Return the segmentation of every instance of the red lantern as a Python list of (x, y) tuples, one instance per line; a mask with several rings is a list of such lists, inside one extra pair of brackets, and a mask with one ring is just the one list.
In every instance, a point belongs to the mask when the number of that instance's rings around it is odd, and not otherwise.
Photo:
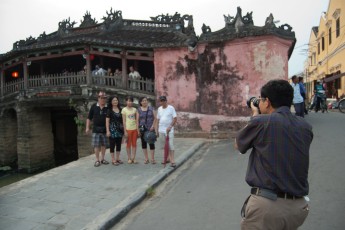
[(90, 58), (91, 61), (94, 60), (94, 55), (92, 54), (91, 53)]
[(14, 78), (18, 78), (19, 77), (19, 73), (16, 71), (14, 72), (12, 72), (12, 77)]

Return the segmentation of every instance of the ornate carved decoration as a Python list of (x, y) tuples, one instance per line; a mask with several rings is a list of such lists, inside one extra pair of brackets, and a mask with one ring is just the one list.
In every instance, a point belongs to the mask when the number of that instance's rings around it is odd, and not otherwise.
[(244, 24), (248, 24), (253, 25), (252, 13), (254, 12), (247, 12), (247, 14), (246, 15), (242, 17)]
[[(193, 22), (193, 16), (191, 15), (184, 15), (181, 17), (180, 13), (176, 12), (175, 13), (174, 15), (165, 14), (167, 15), (162, 14), (155, 17), (150, 17), (152, 21), (157, 22), (176, 24), (178, 24), (177, 29), (181, 29), (182, 32), (188, 35), (195, 35), (195, 32)], [(187, 23), (187, 27), (185, 27), (185, 20)]]
[(242, 9), (239, 7), (237, 7), (237, 13), (235, 17), (231, 16), (228, 13), (228, 16), (224, 15), (224, 18), (226, 25), (230, 26), (234, 26), (253, 25), (252, 12), (249, 13), (249, 12), (244, 16), (242, 18)]
[(288, 24), (284, 24), (280, 26), (279, 29), (289, 32), (292, 32), (292, 27)]
[(235, 17), (231, 16), (228, 14), (228, 16), (224, 15), (224, 19), (226, 24), (233, 24), (235, 19)]
[(103, 19), (103, 22), (106, 29), (107, 29), (111, 26), (110, 25), (119, 20), (122, 20), (122, 11), (118, 10), (120, 11), (113, 11), (112, 7), (110, 10), (110, 12), (106, 11), (107, 17), (104, 16), (102, 19)]
[(274, 18), (272, 13), (270, 13), (270, 14), (266, 19), (265, 23), (265, 27), (273, 28), (276, 27), (274, 22)]
[(211, 33), (211, 29), (210, 26), (206, 26), (204, 23), (202, 26), (202, 31), (204, 34), (209, 33)]
[(69, 18), (64, 20), (58, 24), (59, 26), (58, 32), (59, 30), (59, 32), (63, 32), (65, 33), (70, 29), (74, 28), (74, 26), (76, 23), (75, 21), (71, 22), (70, 21), (70, 16)]
[(17, 49), (25, 46), (30, 45), (36, 42), (38, 40), (36, 39), (31, 36), (29, 37), (25, 39), (27, 40), (20, 40), (14, 43), (13, 44), (13, 49)]
[(38, 41), (42, 41), (46, 39), (47, 37), (46, 32), (45, 34), (45, 30), (42, 34), (41, 33), (37, 39)]
[(224, 15), (224, 18), (226, 27), (230, 28), (231, 29), (235, 29), (235, 32), (238, 33), (242, 30), (242, 27), (246, 26), (250, 26), (254, 25), (252, 17), (252, 12), (248, 13), (244, 16), (242, 16), (242, 9), (239, 7), (237, 7), (237, 13), (235, 17), (233, 17), (228, 14), (228, 16)]
[(83, 27), (87, 27), (97, 25), (97, 22), (95, 18), (93, 20), (90, 13), (91, 12), (86, 11), (85, 15), (83, 17), (83, 21), (81, 21), (80, 27), (83, 28)]
[(150, 17), (152, 21), (159, 22), (176, 23), (180, 23), (182, 19), (179, 13), (178, 12), (174, 12), (176, 13), (172, 16), (168, 14), (164, 15), (164, 14), (159, 15), (155, 17)]

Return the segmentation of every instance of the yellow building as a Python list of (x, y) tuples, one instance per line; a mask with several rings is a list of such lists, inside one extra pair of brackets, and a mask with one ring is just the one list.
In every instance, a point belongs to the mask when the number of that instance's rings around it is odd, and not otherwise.
[(327, 11), (323, 13), (320, 19), (319, 26), (312, 28), (310, 33), (307, 64), (304, 71), (307, 90), (309, 99), (313, 93), (313, 89), (317, 80), (321, 80), (327, 88), (327, 97), (332, 98), (339, 98), (345, 96), (345, 0), (330, 0), (329, 2)]

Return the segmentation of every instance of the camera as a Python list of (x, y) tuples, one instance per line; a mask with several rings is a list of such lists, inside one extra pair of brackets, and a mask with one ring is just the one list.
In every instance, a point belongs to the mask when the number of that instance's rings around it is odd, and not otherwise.
[(147, 131), (146, 127), (144, 125), (140, 125), (139, 128), (140, 133), (143, 135), (145, 132), (146, 131)]
[(258, 108), (259, 108), (259, 104), (260, 100), (259, 99), (255, 97), (252, 97), (248, 99), (247, 102), (247, 107), (250, 108), (251, 108), (251, 102), (253, 102), (253, 105)]

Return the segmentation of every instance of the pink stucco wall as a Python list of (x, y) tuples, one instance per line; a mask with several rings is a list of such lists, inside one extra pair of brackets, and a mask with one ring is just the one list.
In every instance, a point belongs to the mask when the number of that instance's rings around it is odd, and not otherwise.
[(199, 44), (195, 50), (191, 52), (186, 47), (155, 50), (154, 59), (156, 85), (157, 95), (166, 95), (170, 104), (174, 106), (178, 112), (185, 112), (180, 114), (180, 118), (179, 125), (188, 129), (210, 132), (214, 126), (219, 126), (219, 122), (227, 120), (231, 122), (235, 119), (240, 120), (249, 115), (250, 111), (246, 106), (246, 100), (251, 96), (258, 96), (260, 91), (261, 86), (271, 79), (288, 79), (288, 51), (294, 41), (279, 38), (275, 36), (260, 36), (256, 37), (244, 38), (217, 44)]

